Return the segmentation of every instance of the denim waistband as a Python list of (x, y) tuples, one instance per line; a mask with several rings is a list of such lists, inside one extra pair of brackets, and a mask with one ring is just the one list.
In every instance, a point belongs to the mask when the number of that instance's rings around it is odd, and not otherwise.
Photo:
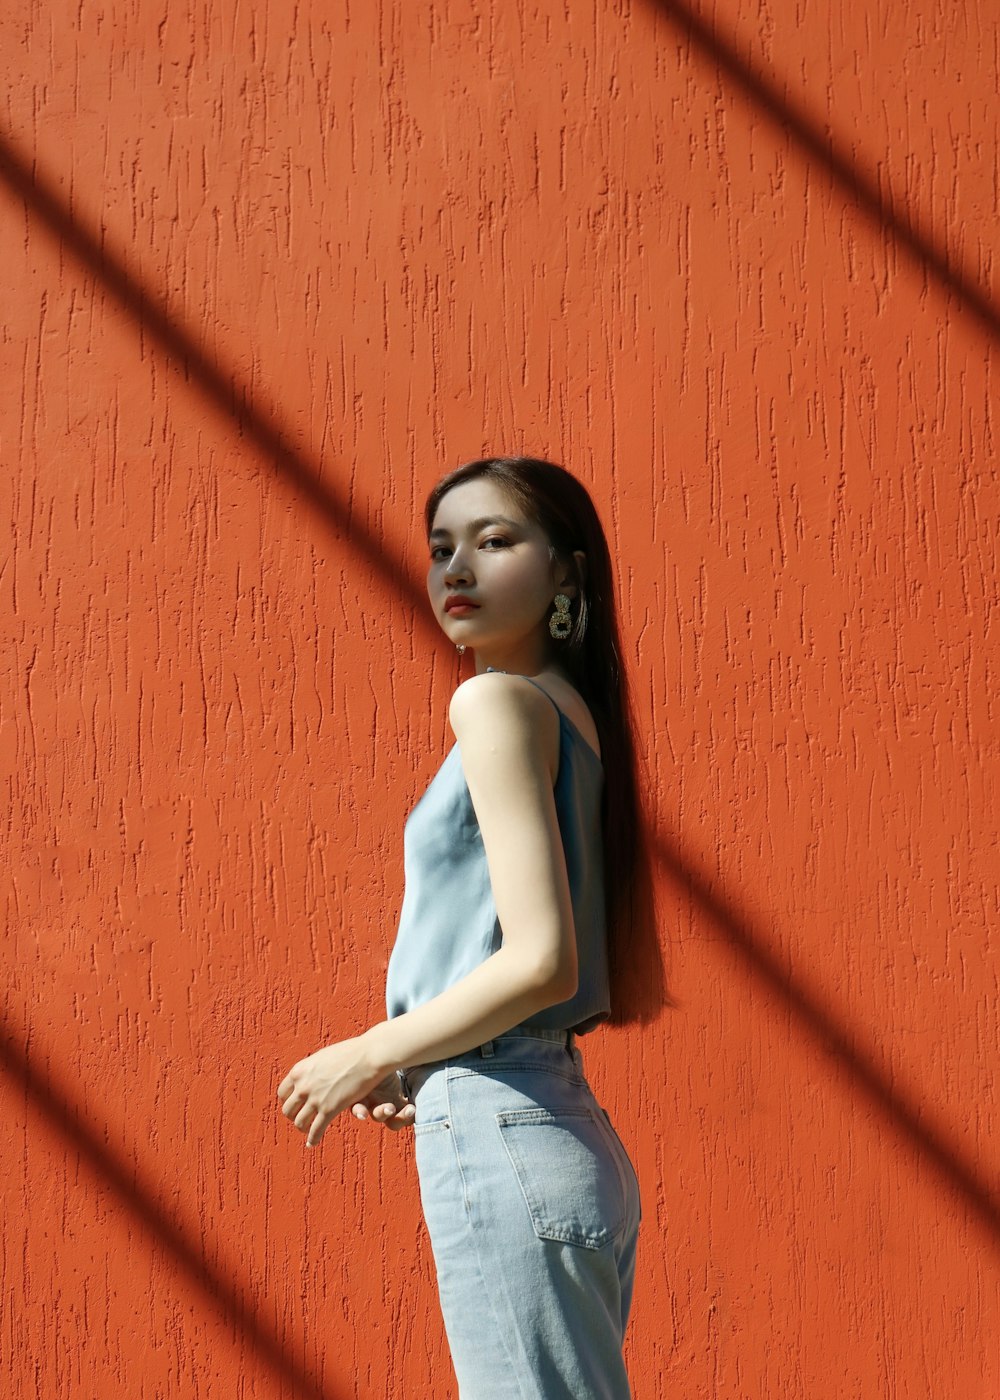
[(576, 1043), (575, 1031), (567, 1029), (554, 1029), (532, 1025), (528, 1023), (521, 1023), (501, 1033), (466, 1053), (478, 1053), (484, 1057), (492, 1056), (495, 1040), (510, 1038), (526, 1038), (550, 1041), (563, 1045), (571, 1051)]
[[(572, 1030), (535, 1026), (528, 1023), (520, 1023), (515, 1026), (498, 1034), (477, 1046), (472, 1047), (449, 1059), (464, 1059), (468, 1057), (480, 1057), (487, 1060), (494, 1057), (498, 1042), (514, 1039), (530, 1039), (550, 1042), (563, 1046), (572, 1054), (576, 1044), (576, 1033)], [(410, 1066), (407, 1070), (399, 1069), (397, 1073), (405, 1087), (407, 1082), (407, 1073), (426, 1066)], [(447, 1061), (439, 1061), (438, 1064), (443, 1064)]]

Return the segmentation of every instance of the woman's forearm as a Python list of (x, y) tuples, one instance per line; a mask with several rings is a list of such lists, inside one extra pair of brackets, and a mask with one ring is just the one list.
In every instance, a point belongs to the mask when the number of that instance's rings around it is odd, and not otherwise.
[(372, 1026), (363, 1036), (375, 1069), (385, 1073), (458, 1055), (574, 995), (575, 988), (550, 978), (546, 980), (526, 966), (522, 958), (510, 957), (511, 950), (502, 947), (461, 980), (413, 1010)]

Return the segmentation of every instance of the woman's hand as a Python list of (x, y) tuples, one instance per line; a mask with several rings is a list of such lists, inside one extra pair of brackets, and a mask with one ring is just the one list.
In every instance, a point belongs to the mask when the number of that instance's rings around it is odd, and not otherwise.
[[(318, 1144), (331, 1120), (344, 1109), (355, 1104), (365, 1106), (376, 1090), (387, 1084), (389, 1079), (396, 1079), (398, 1093), (400, 1086), (394, 1072), (386, 1077), (384, 1065), (375, 1066), (369, 1053), (370, 1043), (361, 1035), (324, 1047), (295, 1064), (278, 1087), (278, 1096), (283, 1102), (282, 1112), (298, 1130), (307, 1134), (307, 1147), (314, 1147)], [(393, 1102), (379, 1097), (375, 1104)]]
[(413, 1125), (416, 1111), (415, 1106), (405, 1093), (397, 1073), (392, 1070), (365, 1098), (352, 1106), (352, 1114), (363, 1121), (376, 1121), (394, 1131)]

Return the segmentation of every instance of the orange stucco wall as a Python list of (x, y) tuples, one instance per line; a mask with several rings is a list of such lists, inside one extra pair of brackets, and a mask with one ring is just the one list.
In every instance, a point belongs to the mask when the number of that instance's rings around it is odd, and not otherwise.
[(381, 1017), (384, 971), (402, 895), (401, 820), (449, 743), (445, 703), (461, 671), (425, 606), (419, 504), (441, 471), (483, 451), (530, 451), (560, 459), (591, 484), (618, 560), (623, 625), (654, 790), (664, 960), (677, 1009), (582, 1042), (587, 1068), (638, 1164), (646, 1205), (629, 1354), (637, 1400), (813, 1400), (998, 1394), (998, 531), (997, 10), (990, 2), (778, 0), (386, 3), (36, 3), (4, 9), (0, 160), (3, 315), (0, 388), (5, 929), (2, 1103), (3, 1394), (30, 1397), (454, 1397), (407, 1136), (340, 1119), (312, 1155), (279, 1113), (274, 1089), (292, 1061)]

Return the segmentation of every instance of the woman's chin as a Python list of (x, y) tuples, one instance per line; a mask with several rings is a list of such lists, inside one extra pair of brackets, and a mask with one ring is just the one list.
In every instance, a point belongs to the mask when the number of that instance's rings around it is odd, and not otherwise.
[(449, 619), (442, 625), (446, 636), (456, 644), (463, 643), (469, 644), (473, 639), (482, 640), (482, 630), (475, 625), (475, 621), (470, 617), (459, 619)]

